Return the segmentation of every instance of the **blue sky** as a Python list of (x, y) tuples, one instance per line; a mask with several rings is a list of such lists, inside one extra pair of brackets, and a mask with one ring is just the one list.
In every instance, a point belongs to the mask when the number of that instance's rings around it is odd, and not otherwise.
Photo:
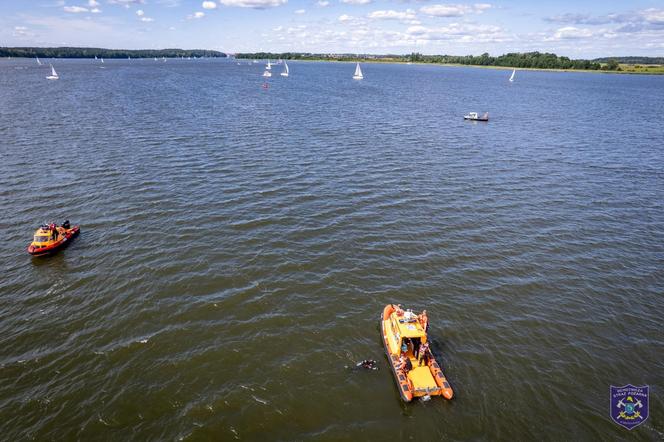
[(0, 46), (88, 46), (112, 48), (204, 48), (228, 52), (279, 51), (378, 53), (473, 54), (539, 50), (580, 58), (617, 55), (639, 55), (664, 56), (664, 0), (654, 1), (511, 1), (445, 2), (437, 0), (161, 0), (0, 0)]

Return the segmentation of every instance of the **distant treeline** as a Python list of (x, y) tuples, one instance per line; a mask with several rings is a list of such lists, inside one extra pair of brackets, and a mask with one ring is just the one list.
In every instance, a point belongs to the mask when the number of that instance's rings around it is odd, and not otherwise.
[(617, 61), (618, 63), (634, 65), (638, 64), (645, 65), (664, 65), (664, 57), (652, 57), (630, 56), (625, 56), (621, 57), (611, 57), (599, 58), (592, 60), (600, 63), (607, 63), (611, 60)]
[(116, 58), (142, 58), (165, 57), (169, 58), (178, 57), (226, 57), (226, 54), (218, 51), (194, 49), (193, 50), (173, 49), (149, 50), (136, 50), (114, 49), (71, 47), (57, 47), (53, 48), (33, 47), (0, 47), (0, 57), (31, 57), (54, 58), (93, 58), (95, 57), (111, 59)]
[(620, 70), (619, 60), (611, 58), (605, 61), (578, 59), (574, 60), (566, 57), (550, 53), (531, 52), (525, 53), (510, 53), (494, 57), (487, 53), (477, 56), (425, 55), (418, 53), (413, 53), (406, 55), (382, 55), (348, 54), (285, 53), (272, 53), (260, 52), (258, 53), (244, 53), (236, 54), (236, 58), (241, 58), (303, 60), (367, 61), (390, 62), (408, 62), (469, 65), (482, 66), (496, 66), (520, 68), (561, 69), (596, 70)]

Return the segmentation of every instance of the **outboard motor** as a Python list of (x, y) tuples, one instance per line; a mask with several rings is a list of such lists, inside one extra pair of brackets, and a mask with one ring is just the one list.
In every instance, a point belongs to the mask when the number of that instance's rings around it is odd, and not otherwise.
[(69, 220), (65, 220), (63, 224), (62, 223), (62, 227), (66, 229), (70, 229), (71, 227), (70, 222)]

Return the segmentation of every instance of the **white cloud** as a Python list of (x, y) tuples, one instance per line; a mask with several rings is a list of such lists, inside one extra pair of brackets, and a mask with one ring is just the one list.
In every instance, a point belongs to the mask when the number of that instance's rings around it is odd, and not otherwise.
[(98, 8), (93, 8), (89, 11), (92, 13), (101, 13), (102, 11)]
[(414, 20), (416, 16), (415, 11), (411, 9), (407, 9), (406, 11), (384, 10), (379, 10), (371, 12), (367, 17), (373, 19), (394, 20)]
[(571, 26), (559, 28), (554, 34), (551, 38), (544, 40), (557, 40), (578, 39), (586, 38), (594, 36), (591, 30), (584, 28), (578, 28)]
[(27, 27), (23, 26), (15, 26), (14, 29), (12, 36), (19, 38), (33, 37), (34, 35), (33, 33), (29, 31)]
[(72, 13), (78, 13), (89, 12), (88, 8), (77, 6), (66, 6), (63, 8), (65, 12)]
[(153, 18), (145, 17), (141, 17), (140, 21), (141, 20), (143, 22), (153, 22), (154, 20)]
[(187, 15), (187, 19), (200, 19), (204, 17), (206, 13), (198, 11), (194, 13), (188, 16)]
[(136, 15), (138, 15), (140, 17), (144, 15), (144, 11), (139, 9), (139, 10), (136, 11)]
[(343, 22), (348, 22), (353, 20), (353, 17), (346, 14), (344, 14), (338, 17), (338, 21)]
[(507, 41), (509, 38), (501, 27), (490, 25), (480, 25), (464, 23), (454, 23), (441, 27), (427, 27), (420, 25), (410, 26), (405, 33), (423, 41), (452, 41), (466, 43), (484, 42), (482, 43)]
[(286, 4), (288, 0), (220, 0), (220, 3), (226, 6), (247, 8), (260, 9), (265, 9), (280, 6)]
[(294, 13), (297, 14), (304, 14), (306, 12), (305, 9), (297, 9), (299, 10), (295, 10)]
[(420, 11), (430, 16), (445, 17), (458, 17), (469, 14), (479, 14), (492, 7), (491, 4), (481, 3), (479, 4), (470, 5), (458, 4), (439, 4), (421, 7)]
[(99, 2), (96, 0), (89, 0), (88, 2), (88, 6), (92, 8), (94, 8), (100, 6)]
[(205, 9), (215, 9), (217, 8), (217, 4), (213, 1), (206, 1), (202, 2), (202, 7)]
[(641, 11), (641, 14), (646, 22), (653, 24), (664, 24), (664, 10), (660, 10), (653, 8), (652, 8)]
[(278, 32), (283, 30), (283, 26), (278, 26), (274, 28), (273, 27), (273, 31)]
[(317, 3), (318, 6), (322, 7), (326, 7), (331, 3), (327, 0), (319, 0)]
[(340, 1), (346, 4), (361, 5), (369, 4), (374, 0), (342, 0)]
[(130, 5), (137, 4), (145, 4), (145, 0), (108, 0), (108, 3), (113, 4), (124, 5), (122, 6), (129, 7)]

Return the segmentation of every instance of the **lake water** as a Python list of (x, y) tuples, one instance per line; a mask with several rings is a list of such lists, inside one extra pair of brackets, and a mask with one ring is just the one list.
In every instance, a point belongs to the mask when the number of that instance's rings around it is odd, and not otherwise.
[[(510, 71), (411, 65), (364, 64), (364, 81), (352, 81), (354, 63), (290, 63), (291, 77), (273, 76), (262, 89), (263, 64), (241, 65), (226, 60), (105, 60), (53, 60), (61, 80), (47, 82), (48, 68), (28, 59), (0, 61), (0, 230), (5, 238), (0, 256), (0, 429), (5, 439), (156, 440), (620, 440), (661, 440), (664, 436), (664, 303), (664, 77), (518, 71), (513, 85), (507, 81)], [(430, 312), (432, 347), (456, 393), (455, 399), (402, 404), (384, 354), (377, 323), (384, 304), (391, 302)], [(609, 418), (609, 386), (629, 384), (651, 386), (650, 419), (629, 433)], [(32, 259), (25, 250), (35, 229), (45, 221), (81, 223), (81, 234), (67, 249), (48, 259)], [(362, 373), (346, 368), (365, 358), (377, 359), (380, 370)], [(490, 123), (464, 122), (467, 111), (490, 112)]]

